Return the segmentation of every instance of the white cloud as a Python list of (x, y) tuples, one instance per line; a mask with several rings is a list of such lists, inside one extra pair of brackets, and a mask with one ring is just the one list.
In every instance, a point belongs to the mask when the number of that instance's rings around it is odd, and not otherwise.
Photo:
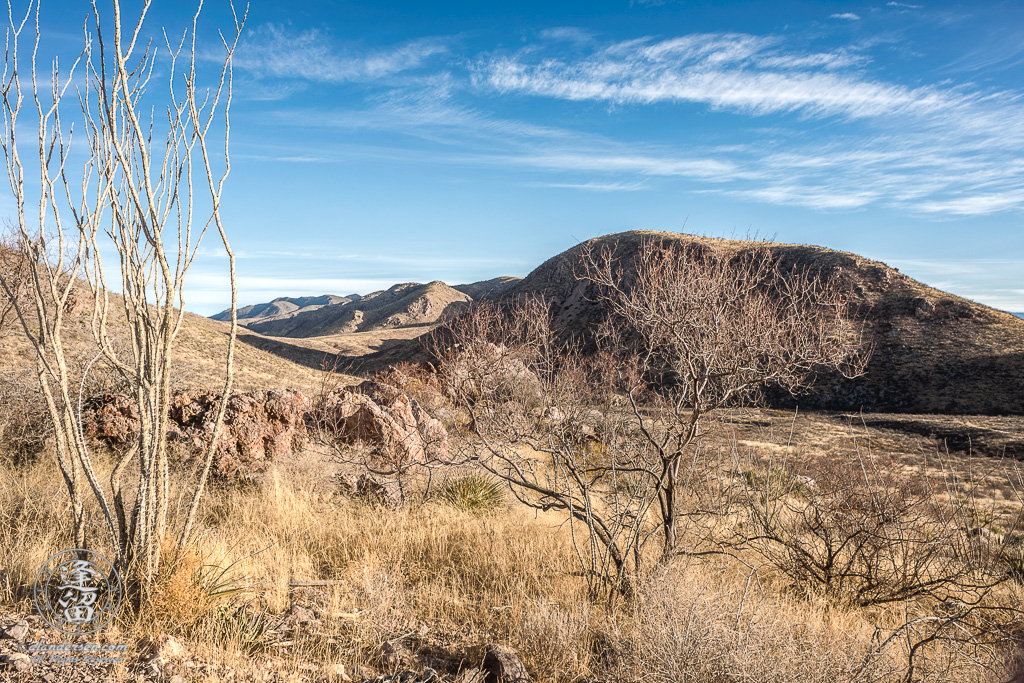
[(477, 64), (472, 81), (479, 87), (503, 93), (518, 93), (568, 100), (593, 100), (624, 104), (651, 104), (661, 102), (690, 102), (757, 115), (790, 112), (814, 116), (838, 115), (854, 118), (901, 114), (926, 114), (956, 106), (965, 98), (956, 92), (928, 87), (913, 88), (869, 79), (857, 72), (839, 73), (838, 69), (863, 63), (864, 57), (847, 52), (796, 54), (778, 50), (778, 39), (738, 34), (701, 34), (659, 41), (645, 39), (616, 43), (577, 60), (541, 57), (532, 51), (487, 59)]
[(421, 39), (384, 49), (365, 50), (353, 45), (339, 46), (324, 32), (314, 29), (298, 31), (276, 24), (265, 24), (258, 27), (244, 39), (237, 49), (234, 61), (235, 67), (248, 73), (255, 78), (270, 77), (328, 83), (371, 81), (404, 71), (421, 67), (429, 58), (447, 51), (447, 46), (437, 39)]
[(896, 8), (911, 9), (919, 9), (923, 8), (923, 5), (909, 4), (892, 1), (887, 3), (887, 6)]
[(596, 34), (591, 31), (577, 27), (566, 26), (568, 27), (556, 27), (545, 29), (539, 32), (539, 36), (542, 40), (555, 41), (562, 41), (576, 43), (584, 43), (592, 41)]
[(576, 183), (559, 183), (549, 182), (547, 183), (531, 183), (530, 186), (537, 187), (564, 189), (576, 189), (588, 191), (604, 192), (635, 191), (647, 189), (646, 184), (639, 182), (618, 182), (602, 183), (598, 182)]
[(606, 150), (578, 148), (574, 150), (557, 153), (539, 153), (509, 157), (507, 161), (537, 168), (578, 171), (598, 171), (610, 173), (635, 173), (648, 176), (678, 176), (711, 179), (720, 179), (737, 176), (741, 171), (731, 161), (706, 158), (679, 156), (658, 156), (638, 154), (612, 153)]
[(964, 197), (930, 201), (921, 203), (918, 208), (924, 212), (958, 215), (982, 215), (1000, 212), (1024, 206), (1024, 188), (1016, 190), (996, 193), (978, 194)]
[(835, 13), (830, 15), (830, 18), (837, 19), (847, 20), (852, 21), (858, 21), (862, 18), (860, 16), (854, 13), (850, 12), (843, 13)]

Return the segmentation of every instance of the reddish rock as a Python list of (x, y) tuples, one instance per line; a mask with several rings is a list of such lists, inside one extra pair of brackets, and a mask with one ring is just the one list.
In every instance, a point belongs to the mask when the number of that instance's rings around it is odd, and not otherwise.
[[(258, 475), (276, 458), (286, 456), (302, 448), (306, 441), (302, 394), (294, 391), (257, 391), (234, 394), (229, 399), (223, 425), (220, 431), (211, 474), (220, 479), (232, 479), (237, 477)], [(168, 417), (172, 425), (169, 431), (169, 437), (176, 427), (178, 438), (187, 442), (197, 451), (205, 449), (212, 436), (220, 399), (220, 394), (201, 390), (191, 390), (175, 394)]]
[[(223, 424), (220, 431), (211, 472), (214, 477), (226, 480), (257, 475), (266, 469), (272, 460), (299, 450), (306, 442), (302, 395), (294, 391), (257, 391), (233, 394), (229, 400)], [(211, 439), (220, 399), (220, 393), (203, 390), (187, 390), (173, 394), (168, 416), (167, 437), (169, 442), (185, 450), (189, 458), (203, 453)], [(112, 445), (124, 447), (137, 438), (139, 426), (138, 410), (133, 400), (125, 394), (112, 394), (90, 401), (84, 415), (86, 434)]]
[(137, 405), (133, 399), (126, 394), (108, 394), (87, 401), (83, 413), (84, 428), (85, 434), (116, 446), (125, 446), (137, 438), (139, 426), (139, 414)]
[(439, 421), (430, 417), (417, 402), (392, 386), (374, 381), (366, 381), (359, 385), (333, 391), (317, 401), (309, 417), (315, 427), (345, 443), (363, 442), (374, 445), (378, 453), (392, 461), (395, 466), (436, 459), (448, 459), (447, 431)]

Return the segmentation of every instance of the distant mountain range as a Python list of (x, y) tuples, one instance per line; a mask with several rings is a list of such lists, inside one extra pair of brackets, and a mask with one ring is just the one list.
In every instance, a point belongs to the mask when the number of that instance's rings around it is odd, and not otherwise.
[[(397, 284), (390, 288), (361, 296), (357, 294), (342, 296), (328, 295), (294, 298), (282, 297), (267, 303), (251, 305), (238, 310), (239, 323), (263, 335), (283, 337), (312, 337), (434, 324), (443, 317), (475, 300), (484, 300), (498, 297), (521, 279), (507, 276), (479, 282), (450, 286), (443, 282)], [(216, 320), (230, 321), (230, 309), (210, 317)]]

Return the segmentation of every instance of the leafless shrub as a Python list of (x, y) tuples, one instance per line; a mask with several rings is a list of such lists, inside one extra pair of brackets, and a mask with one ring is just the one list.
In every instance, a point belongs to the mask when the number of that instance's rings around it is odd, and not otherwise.
[(44, 398), (34, 377), (27, 373), (14, 370), (6, 370), (0, 374), (0, 445), (4, 449), (3, 454), (14, 463), (25, 463), (42, 450), (51, 433), (52, 425)]
[[(835, 284), (803, 273), (781, 273), (765, 248), (735, 255), (646, 241), (628, 264), (615, 260), (613, 250), (583, 252), (580, 277), (595, 285), (607, 316), (598, 333), (596, 351), (586, 354), (554, 328), (545, 302), (531, 299), (503, 306), (483, 304), (450, 323), (431, 341), (449, 397), (470, 412), (468, 449), (475, 461), (509, 483), (519, 500), (543, 510), (562, 510), (581, 529), (580, 558), (589, 573), (627, 594), (642, 576), (646, 542), (660, 532), (664, 560), (676, 551), (681, 516), (710, 513), (718, 502), (704, 494), (721, 494), (720, 481), (709, 475), (700, 445), (706, 419), (719, 407), (744, 399), (769, 382), (795, 390), (809, 382), (814, 370), (842, 368), (851, 375), (861, 369), (856, 353), (857, 334), (845, 316), (845, 301)], [(683, 498), (697, 505), (684, 513)]]
[(847, 303), (835, 280), (824, 280), (805, 271), (782, 272), (765, 246), (733, 253), (708, 248), (647, 240), (628, 263), (616, 258), (613, 248), (583, 252), (581, 275), (599, 288), (598, 298), (608, 314), (599, 334), (598, 345), (615, 391), (625, 396), (640, 435), (654, 458), (644, 471), (657, 495), (665, 558), (676, 549), (678, 530), (678, 499), (689, 483), (680, 479), (683, 466), (701, 440), (703, 419), (720, 407), (739, 402), (771, 383), (795, 392), (810, 384), (817, 370), (840, 370), (850, 376), (863, 372), (864, 358), (858, 354), (859, 336), (847, 316)]
[(1009, 578), (1001, 542), (991, 543), (971, 532), (979, 513), (975, 489), (955, 486), (949, 479), (939, 488), (927, 477), (905, 475), (896, 465), (883, 465), (858, 453), (852, 458), (823, 460), (795, 477), (771, 463), (762, 467), (758, 476), (745, 476), (745, 514), (734, 546), (753, 550), (770, 565), (791, 579), (797, 591), (820, 594), (834, 604), (854, 609), (899, 605), (904, 616), (901, 624), (877, 630), (873, 648), (865, 658), (865, 668), (893, 644), (903, 648), (906, 658), (905, 681), (914, 680), (915, 667), (936, 668), (937, 663), (927, 649), (937, 643), (966, 657), (997, 663), (1008, 642), (1004, 626), (1013, 620), (1016, 610), (995, 598), (995, 589)]
[(661, 683), (750, 681), (754, 682), (787, 681), (842, 683), (853, 681), (890, 681), (899, 669), (890, 662), (879, 662), (869, 670), (858, 671), (868, 648), (858, 632), (848, 632), (831, 624), (828, 613), (784, 601), (763, 591), (755, 574), (734, 584), (721, 584), (712, 568), (674, 563), (653, 573), (642, 585), (635, 609), (635, 629), (617, 634), (616, 642), (625, 657), (628, 673), (619, 680), (654, 681)]
[(4, 230), (0, 239), (0, 292), (0, 337), (7, 336), (18, 324), (18, 309), (26, 310), (30, 303), (32, 280), (32, 263), (29, 250), (24, 243), (24, 238), (9, 228)]
[(444, 331), (433, 338), (431, 351), (439, 360), (439, 373), (448, 396), (469, 415), (467, 432), (461, 446), (467, 460), (507, 483), (518, 501), (541, 510), (557, 510), (566, 514), (579, 561), (596, 593), (611, 588), (629, 594), (643, 567), (643, 547), (652, 530), (647, 515), (652, 499), (648, 488), (627, 485), (628, 477), (642, 471), (638, 463), (646, 454), (637, 452), (621, 410), (617, 410), (598, 363), (558, 338), (545, 303), (533, 300), (503, 307), (485, 302), (447, 325)]

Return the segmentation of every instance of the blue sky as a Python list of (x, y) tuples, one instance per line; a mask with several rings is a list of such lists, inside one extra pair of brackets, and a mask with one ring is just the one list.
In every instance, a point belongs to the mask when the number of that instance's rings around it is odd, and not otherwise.
[[(1024, 3), (846, 2), (725, 2), (643, 1), (532, 3), (319, 2), (254, 0), (236, 60), (231, 148), (232, 166), (223, 209), (238, 261), (242, 305), (285, 295), (368, 293), (396, 282), (441, 279), (453, 284), (504, 275), (525, 275), (547, 258), (586, 238), (638, 227), (727, 237), (751, 235), (858, 252), (935, 286), (1007, 310), (1024, 311)], [(212, 242), (193, 270), (187, 308), (208, 315), (227, 306), (224, 265)], [(44, 5), (44, 33), (56, 50), (67, 49), (85, 13), (80, 2)], [(156, 1), (146, 30), (183, 28), (188, 4)], [(216, 28), (230, 26), (226, 3), (206, 0), (200, 34), (212, 55)]]

